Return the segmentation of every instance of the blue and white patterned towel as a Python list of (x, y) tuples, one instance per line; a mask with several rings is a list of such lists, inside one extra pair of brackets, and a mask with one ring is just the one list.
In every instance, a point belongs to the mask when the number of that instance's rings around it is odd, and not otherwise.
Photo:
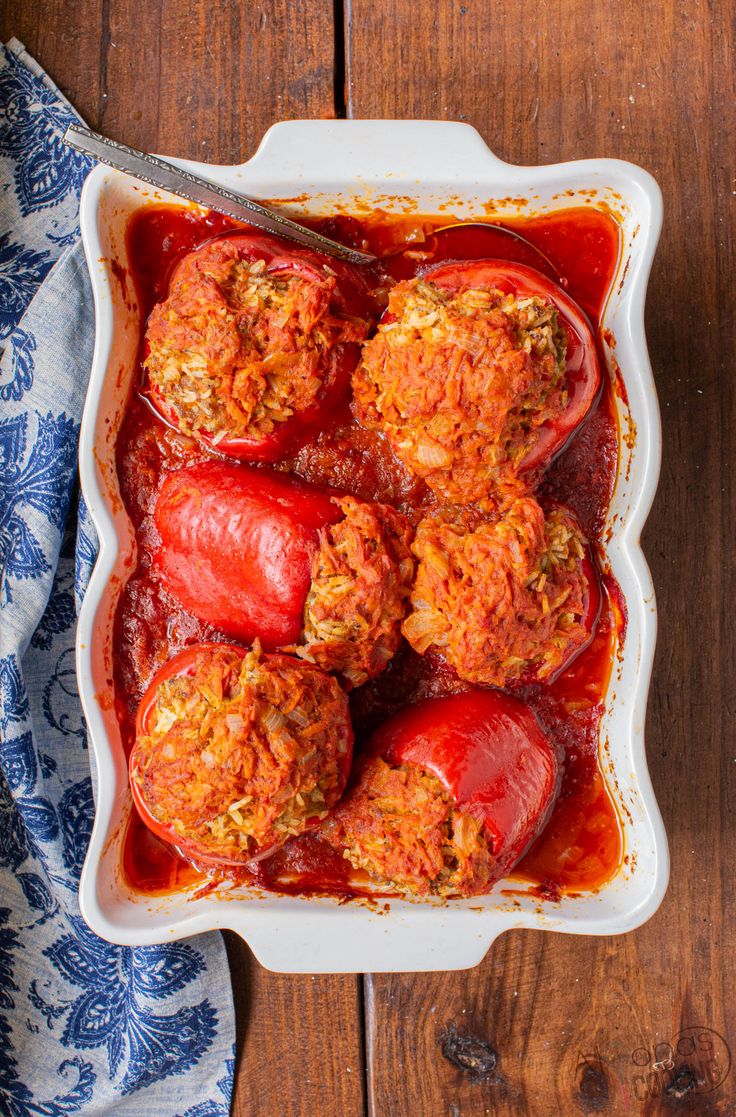
[(118, 1117), (227, 1117), (232, 1089), (234, 1022), (229, 976), (221, 935), (211, 934), (186, 943), (134, 949), (111, 946), (91, 933), (78, 914), (77, 885), (92, 823), (93, 805), (86, 733), (76, 690), (74, 651), (75, 614), (96, 557), (96, 538), (76, 485), (77, 438), (93, 343), (91, 295), (79, 238), (77, 201), (90, 162), (62, 146), (61, 136), (76, 114), (17, 40), (0, 47), (0, 414), (0, 1115), (18, 1117), (114, 1114)]

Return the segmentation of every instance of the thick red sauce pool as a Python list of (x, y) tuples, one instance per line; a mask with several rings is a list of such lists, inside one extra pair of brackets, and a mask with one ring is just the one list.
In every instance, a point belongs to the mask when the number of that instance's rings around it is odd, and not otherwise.
[[(613, 875), (623, 855), (620, 823), (599, 766), (599, 728), (616, 649), (625, 633), (625, 608), (616, 584), (603, 572), (603, 606), (594, 639), (566, 671), (551, 683), (518, 690), (565, 751), (565, 772), (561, 794), (545, 830), (517, 866), (514, 875), (536, 883), (541, 896), (595, 889)], [(134, 388), (117, 441), (116, 458), (122, 496), (137, 536), (139, 562), (120, 599), (115, 622), (114, 700), (127, 751), (133, 746), (136, 707), (157, 668), (188, 644), (222, 636), (184, 611), (162, 588), (150, 566), (151, 527), (149, 513), (160, 482), (168, 471), (212, 455), (189, 439), (163, 426)], [(453, 235), (464, 256), (506, 258), (536, 266), (560, 282), (589, 315), (600, 334), (600, 316), (617, 267), (620, 231), (612, 216), (590, 206), (508, 222), (488, 221), (481, 232), (470, 228)], [(347, 490), (364, 499), (385, 501), (416, 518), (428, 495), (423, 483), (412, 479), (379, 438), (357, 427), (346, 409), (283, 467), (311, 481)], [(540, 490), (540, 500), (560, 500), (574, 509), (590, 539), (598, 544), (617, 472), (618, 436), (611, 386), (606, 378), (605, 388), (582, 428), (548, 470)], [(151, 205), (133, 216), (127, 233), (130, 267), (146, 320), (154, 303), (165, 297), (172, 268), (185, 253), (237, 226), (227, 218), (182, 208)], [(374, 252), (394, 279), (416, 274), (440, 250), (447, 217), (394, 217), (378, 212), (367, 218), (338, 217), (313, 223), (328, 235)], [(382, 675), (350, 695), (357, 746), (382, 719), (416, 698), (467, 689), (444, 663), (431, 655), (420, 657), (404, 644)], [(334, 894), (340, 898), (363, 894), (365, 884), (338, 854), (313, 834), (293, 840), (252, 872), (239, 872), (241, 880), (282, 892)], [(199, 883), (206, 889), (217, 883), (149, 832), (133, 811), (124, 841), (123, 872), (130, 886), (152, 895)], [(497, 231), (499, 226), (521, 234), (544, 255), (543, 259), (526, 244)]]

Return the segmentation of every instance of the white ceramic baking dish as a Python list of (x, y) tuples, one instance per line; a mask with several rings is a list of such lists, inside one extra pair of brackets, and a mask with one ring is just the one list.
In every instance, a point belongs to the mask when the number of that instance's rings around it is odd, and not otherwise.
[(79, 684), (97, 771), (96, 818), (80, 887), (81, 910), (89, 925), (102, 937), (121, 944), (152, 944), (220, 927), (238, 931), (266, 967), (287, 972), (327, 972), (460, 969), (478, 964), (500, 932), (520, 926), (590, 935), (626, 932), (652, 916), (665, 892), (669, 871), (666, 837), (647, 771), (644, 743), (645, 712), (656, 633), (655, 597), (639, 538), (659, 479), (660, 449), (659, 415), (643, 325), (646, 285), (661, 225), (661, 195), (652, 176), (634, 165), (614, 160), (588, 160), (544, 167), (514, 167), (496, 159), (473, 128), (457, 123), (414, 121), (296, 121), (271, 127), (255, 156), (242, 166), (213, 166), (176, 160), (182, 167), (255, 198), (280, 200), (291, 214), (318, 214), (377, 205), (388, 211), (450, 212), (466, 218), (486, 213), (488, 200), (498, 200), (495, 215), (544, 212), (577, 204), (607, 204), (620, 216), (623, 248), (603, 324), (613, 335), (628, 402), (617, 396), (622, 431), (636, 434), (621, 443), (621, 461), (610, 516), (606, 556), (628, 602), (628, 632), (618, 655), (601, 730), (601, 762), (621, 818), (627, 859), (613, 879), (595, 894), (564, 897), (555, 904), (524, 893), (523, 882), (500, 882), (489, 897), (445, 903), (392, 901), (388, 913), (362, 904), (249, 893), (244, 889), (199, 897), (185, 891), (157, 898), (130, 891), (121, 873), (121, 850), (126, 818), (132, 807), (118, 725), (111, 702), (112, 620), (117, 598), (134, 562), (134, 536), (120, 499), (114, 465), (114, 445), (135, 365), (140, 322), (134, 290), (114, 276), (113, 265), (126, 266), (125, 228), (131, 212), (153, 201), (174, 200), (101, 165), (89, 176), (82, 196), (81, 225), (94, 293), (97, 327), (93, 366), (81, 431), (80, 464), (83, 492), (99, 532), (101, 549), (79, 620), (77, 654)]

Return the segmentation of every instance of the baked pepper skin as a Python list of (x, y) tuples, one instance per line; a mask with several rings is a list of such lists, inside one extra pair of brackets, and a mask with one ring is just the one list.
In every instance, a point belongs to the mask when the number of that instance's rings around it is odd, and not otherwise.
[(299, 642), (303, 621), (304, 606), (310, 584), (312, 559), (318, 548), (319, 530), (342, 519), (343, 513), (330, 495), (292, 477), (242, 467), (233, 463), (212, 461), (190, 466), (167, 475), (159, 491), (152, 517), (161, 540), (153, 559), (165, 587), (190, 613), (232, 638), (248, 643), (258, 637), (266, 650)]
[(534, 713), (519, 700), (503, 692), (475, 690), (463, 694), (427, 699), (405, 708), (380, 726), (367, 743), (367, 754), (380, 756), (390, 766), (415, 765), (434, 774), (452, 796), (460, 810), (481, 820), (496, 862), (496, 880), (509, 871), (543, 829), (559, 791), (562, 772), (557, 748), (541, 727)]

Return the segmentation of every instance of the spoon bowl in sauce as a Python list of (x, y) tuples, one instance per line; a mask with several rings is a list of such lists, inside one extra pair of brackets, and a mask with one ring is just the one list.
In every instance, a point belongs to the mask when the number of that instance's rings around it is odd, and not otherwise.
[(566, 285), (558, 270), (544, 253), (519, 233), (504, 227), (481, 222), (472, 221), (451, 224), (433, 231), (422, 246), (415, 245), (384, 262), (393, 279), (408, 279), (439, 263), (457, 260), (498, 259), (521, 264), (535, 269), (562, 286)]

